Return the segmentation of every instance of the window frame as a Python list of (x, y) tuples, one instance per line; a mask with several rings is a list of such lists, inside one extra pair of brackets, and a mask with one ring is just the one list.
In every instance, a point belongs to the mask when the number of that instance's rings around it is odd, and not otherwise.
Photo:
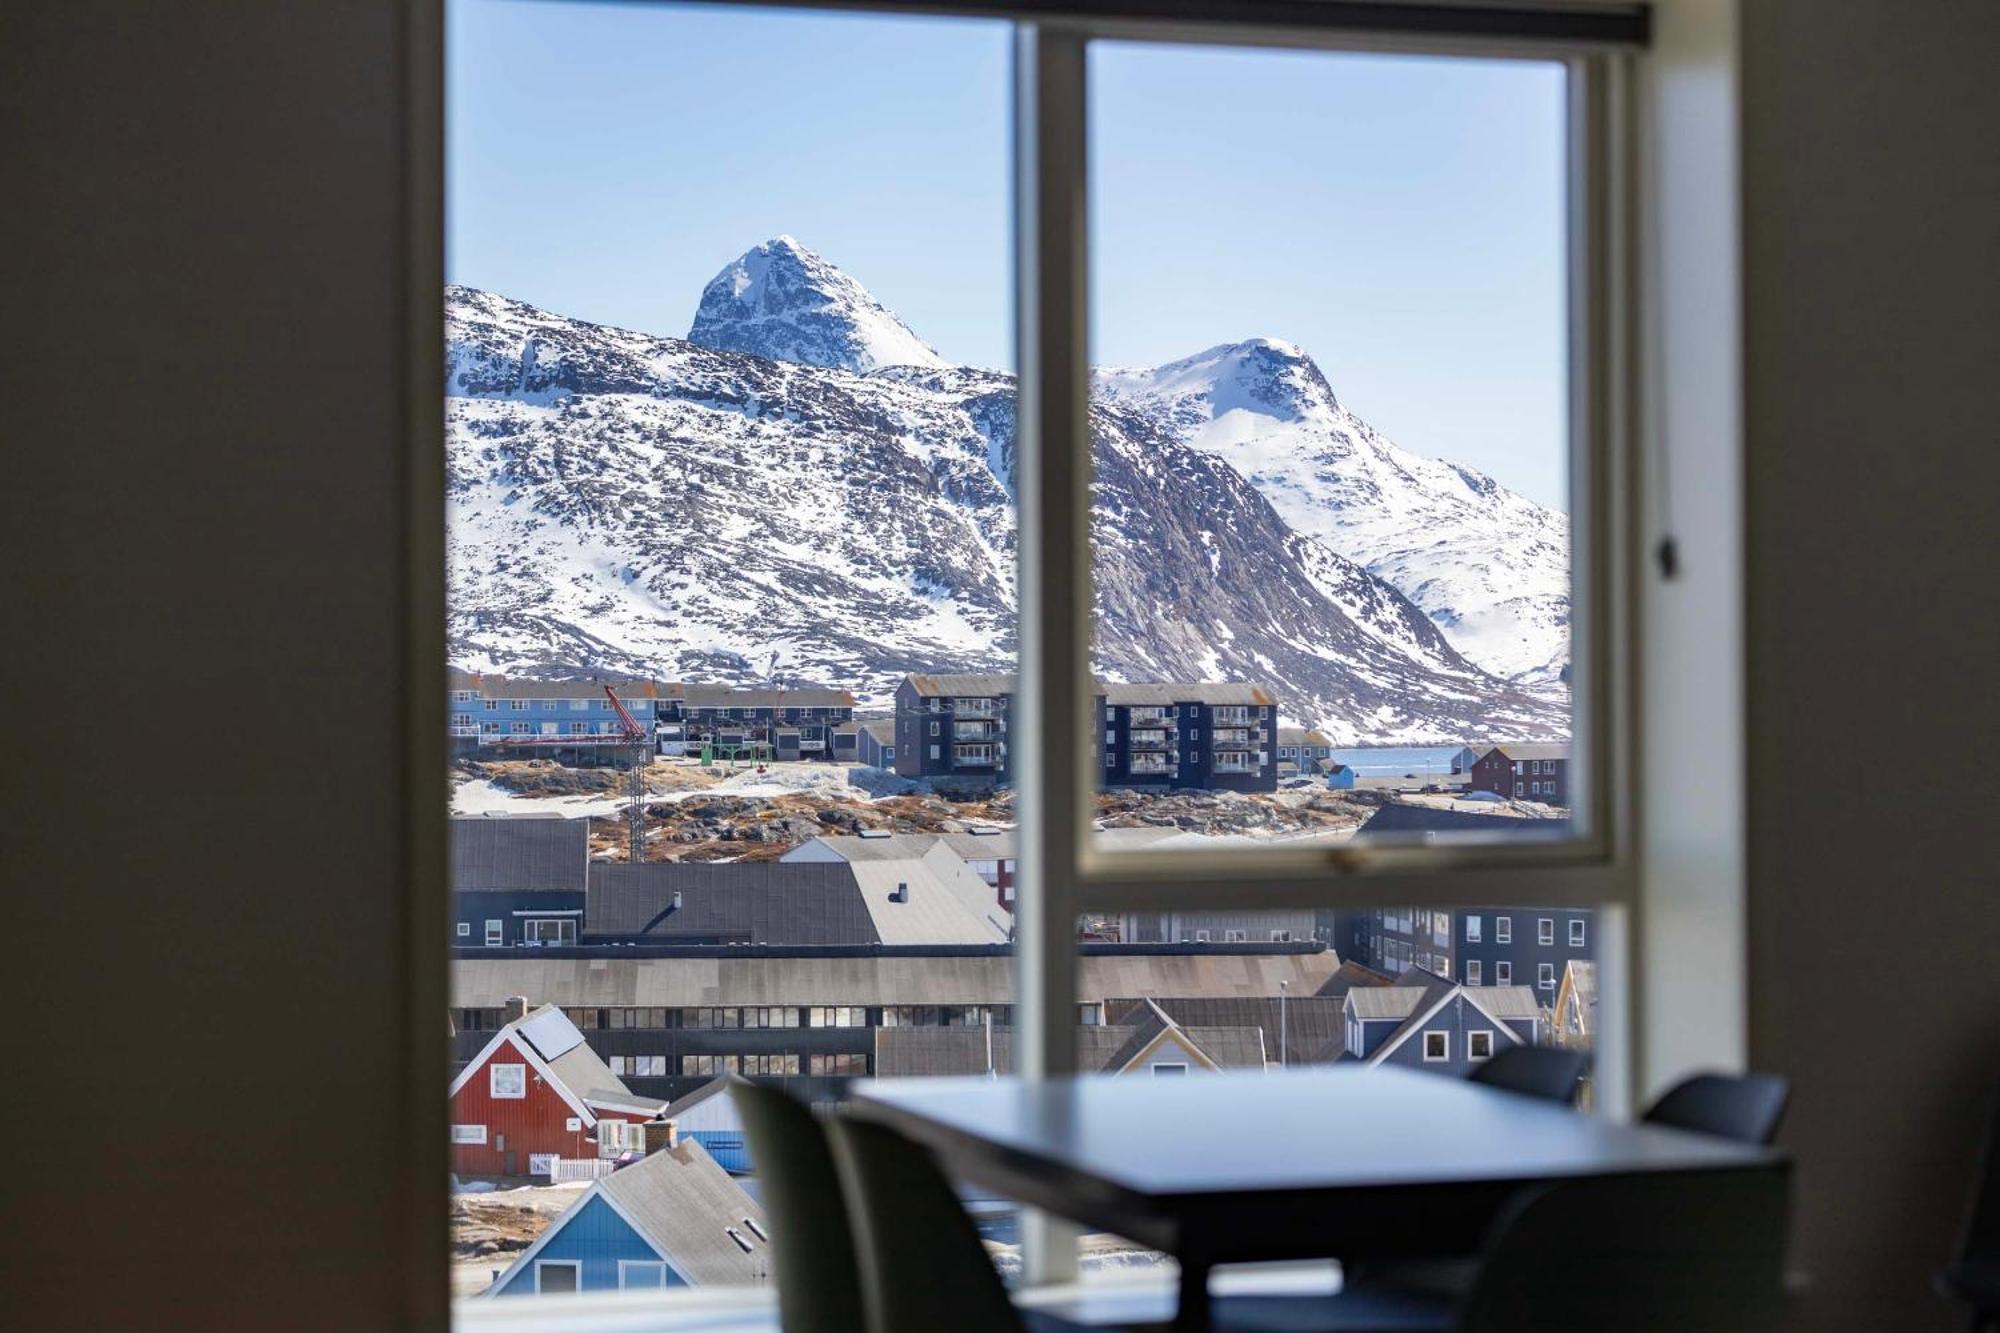
[[(1421, 1033), (1421, 1059), (1423, 1063), (1447, 1063), (1451, 1060), (1450, 1049), (1450, 1032), (1446, 1030), (1427, 1030)], [(1432, 1055), (1432, 1044), (1434, 1040), (1440, 1048), (1437, 1054)]]

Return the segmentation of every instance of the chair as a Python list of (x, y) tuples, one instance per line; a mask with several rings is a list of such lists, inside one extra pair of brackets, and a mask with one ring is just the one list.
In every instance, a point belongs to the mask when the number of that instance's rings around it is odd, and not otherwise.
[(1643, 1121), (1722, 1137), (1745, 1143), (1767, 1145), (1772, 1142), (1789, 1100), (1789, 1083), (1776, 1075), (1756, 1074), (1733, 1075), (1709, 1073), (1694, 1075), (1666, 1091), (1642, 1116)]
[(857, 1253), (840, 1182), (823, 1126), (806, 1106), (784, 1093), (731, 1075), (729, 1092), (743, 1120), (746, 1140), (775, 1239), (772, 1251), (782, 1327), (788, 1333), (852, 1333), (865, 1327), (862, 1290), (857, 1275)]
[(1468, 1079), (1473, 1082), (1564, 1104), (1572, 1103), (1589, 1058), (1585, 1053), (1556, 1048), (1523, 1045), (1500, 1049), (1489, 1059), (1474, 1067)]
[(1973, 1197), (1962, 1231), (1956, 1257), (1937, 1275), (1936, 1286), (1941, 1295), (1966, 1309), (1965, 1333), (1983, 1333), (2000, 1328), (2000, 1097), (1996, 1097), (1975, 1179)]

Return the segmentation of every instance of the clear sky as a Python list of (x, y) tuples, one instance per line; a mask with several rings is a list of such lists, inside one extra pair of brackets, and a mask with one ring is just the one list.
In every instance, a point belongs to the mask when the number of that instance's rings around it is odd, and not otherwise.
[[(1256, 335), (1291, 339), (1312, 354), (1345, 404), (1403, 447), (1477, 467), (1544, 503), (1564, 505), (1563, 76), (1555, 65), (1108, 44), (1093, 47), (1091, 122), (1094, 360), (1145, 366)], [(451, 0), (448, 10), (448, 277), (570, 315), (670, 335), (685, 334), (705, 282), (750, 245), (787, 232), (850, 273), (950, 360), (1011, 366), (1008, 31), (1003, 23), (536, 0)]]

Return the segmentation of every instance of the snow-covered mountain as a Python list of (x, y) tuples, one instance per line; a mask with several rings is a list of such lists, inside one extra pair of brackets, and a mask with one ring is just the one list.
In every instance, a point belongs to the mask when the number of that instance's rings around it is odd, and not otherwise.
[(705, 288), (687, 340), (720, 350), (745, 352), (771, 359), (864, 372), (887, 366), (909, 365), (936, 368), (947, 363), (858, 282), (786, 235), (755, 247), (723, 269)]
[[(575, 321), (489, 292), (447, 289), (452, 660), (467, 667), (555, 677), (617, 671), (705, 681), (838, 683), (883, 703), (904, 671), (1007, 670), (1014, 650), (1013, 379), (999, 373), (940, 365), (907, 358), (877, 370), (885, 326), (909, 332), (850, 278), (782, 239), (757, 248), (710, 285), (691, 340), (662, 337)], [(1406, 596), (1293, 525), (1230, 463), (1183, 440), (1184, 427), (1152, 404), (1116, 398), (1095, 407), (1098, 666), (1111, 679), (1237, 678), (1267, 682), (1281, 693), (1286, 716), (1324, 727), (1340, 741), (1558, 735), (1567, 724), (1560, 699), (1498, 679), (1467, 661)], [(739, 269), (753, 286), (817, 295), (778, 304), (825, 317), (774, 321), (770, 302), (717, 300)], [(782, 345), (805, 361), (741, 350)]]
[(1542, 682), (1556, 680), (1569, 660), (1569, 524), (1567, 516), (1520, 496), (1473, 469), (1414, 455), (1394, 445), (1341, 405), (1320, 370), (1300, 348), (1277, 340), (1257, 339), (1220, 346), (1154, 369), (1098, 371), (1099, 395), (1158, 415), (1181, 441), (1225, 460), (1251, 481), (1293, 527), (1352, 558), (1408, 596), (1434, 620), (1461, 654), (1498, 675)]

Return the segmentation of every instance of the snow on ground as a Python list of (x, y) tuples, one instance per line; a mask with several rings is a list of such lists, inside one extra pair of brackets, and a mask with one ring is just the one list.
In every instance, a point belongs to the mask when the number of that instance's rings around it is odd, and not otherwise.
[[(618, 816), (627, 804), (622, 795), (537, 797), (517, 794), (484, 778), (456, 783), (452, 796), (452, 813), (457, 816), (505, 815), (510, 816), (554, 815), (569, 818), (610, 818)], [(652, 799), (665, 800), (677, 799), (682, 793)]]

